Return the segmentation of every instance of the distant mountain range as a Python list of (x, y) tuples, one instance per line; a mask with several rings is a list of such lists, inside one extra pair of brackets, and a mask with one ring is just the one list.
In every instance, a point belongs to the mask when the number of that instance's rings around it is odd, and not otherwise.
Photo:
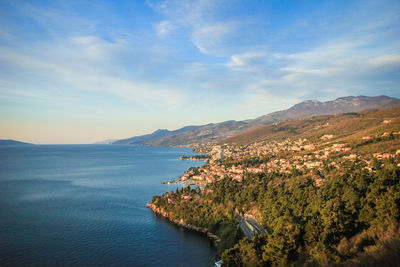
[(268, 125), (279, 122), (306, 118), (314, 116), (353, 112), (369, 109), (382, 109), (400, 105), (400, 99), (386, 96), (367, 97), (367, 96), (349, 96), (342, 97), (332, 101), (322, 102), (315, 100), (308, 100), (297, 104), (288, 109), (271, 113), (257, 118), (243, 121), (236, 121), (232, 120), (219, 123), (211, 123), (206, 125), (196, 126), (188, 126), (175, 130), (171, 131), (164, 129), (160, 129), (150, 134), (119, 140), (112, 143), (113, 144), (147, 145), (154, 146), (191, 146), (210, 143), (215, 143), (230, 137)]
[(4, 140), (5, 139), (0, 139), (0, 146), (11, 145), (32, 145), (34, 144), (23, 142), (22, 142), (10, 139)]

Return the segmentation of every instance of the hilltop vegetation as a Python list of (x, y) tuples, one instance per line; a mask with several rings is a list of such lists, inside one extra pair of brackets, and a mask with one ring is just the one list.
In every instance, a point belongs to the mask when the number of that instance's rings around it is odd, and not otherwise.
[[(392, 266), (400, 261), (400, 106), (380, 111), (374, 110), (316, 117), (295, 121), (289, 121), (263, 128), (253, 132), (226, 140), (223, 144), (198, 148), (203, 152), (207, 152), (210, 158), (205, 166), (189, 170), (183, 177), (194, 183), (199, 180), (207, 183), (203, 190), (186, 188), (154, 197), (151, 202), (174, 220), (205, 228), (222, 238), (219, 250), (224, 266), (340, 266), (377, 265)], [(246, 215), (254, 218), (266, 232), (248, 240), (238, 227), (237, 217)]]

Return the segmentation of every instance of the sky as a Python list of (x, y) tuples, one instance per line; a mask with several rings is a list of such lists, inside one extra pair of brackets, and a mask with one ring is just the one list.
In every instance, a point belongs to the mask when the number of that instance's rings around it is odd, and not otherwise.
[(13, 139), (40, 144), (70, 144), (91, 143), (107, 139), (119, 139), (150, 133), (160, 128), (172, 130), (185, 126), (254, 118), (275, 111), (285, 109), (301, 101), (312, 99), (326, 101), (349, 95), (386, 95), (400, 98), (400, 2), (380, 0), (352, 1), (296, 1), (275, 0), (255, 1), (218, 0), (124, 1), (36, 1), (0, 0), (0, 139)]

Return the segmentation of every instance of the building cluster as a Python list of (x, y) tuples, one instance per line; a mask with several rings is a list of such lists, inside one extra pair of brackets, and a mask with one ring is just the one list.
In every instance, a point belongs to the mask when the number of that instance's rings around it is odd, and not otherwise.
[[(187, 171), (179, 180), (189, 183), (204, 184), (208, 183), (228, 177), (241, 182), (245, 177), (245, 173), (291, 173), (296, 170), (305, 173), (309, 173), (315, 181), (316, 186), (321, 186), (324, 181), (323, 170), (325, 166), (332, 168), (339, 168), (343, 162), (348, 161), (361, 160), (366, 163), (366, 169), (372, 171), (372, 159), (368, 160), (362, 156), (352, 152), (352, 148), (349, 144), (341, 142), (335, 143), (330, 141), (335, 137), (333, 134), (327, 134), (313, 141), (303, 138), (296, 140), (287, 139), (279, 141), (263, 141), (244, 146), (233, 145), (229, 144), (219, 145), (211, 145), (197, 149), (210, 157), (207, 164), (194, 170)], [(400, 153), (400, 149), (395, 154), (389, 153), (376, 153), (372, 156), (379, 159), (395, 158)], [(394, 132), (390, 133), (385, 133), (373, 137), (367, 136), (360, 138), (360, 141), (371, 140), (372, 138), (385, 137), (391, 135), (398, 135), (400, 132)]]

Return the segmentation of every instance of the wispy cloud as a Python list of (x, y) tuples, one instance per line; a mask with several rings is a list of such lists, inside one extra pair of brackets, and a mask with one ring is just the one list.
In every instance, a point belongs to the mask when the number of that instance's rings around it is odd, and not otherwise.
[(372, 58), (367, 62), (372, 66), (378, 67), (385, 66), (400, 67), (400, 53), (398, 54), (392, 54), (384, 55), (373, 58)]
[(196, 1), (164, 1), (160, 3), (153, 3), (149, 2), (151, 7), (167, 18), (161, 21), (157, 25), (156, 30), (159, 35), (164, 35), (170, 32), (172, 28), (177, 29), (179, 28), (180, 33), (187, 36), (198, 50), (200, 52), (207, 55), (215, 55), (224, 49), (234, 34), (236, 34), (236, 29), (239, 27), (240, 21), (226, 19), (221, 19), (218, 11), (223, 7), (224, 3), (220, 2), (205, 0), (200, 0)]
[[(0, 66), (9, 72), (8, 77), (4, 76), (0, 84), (0, 90), (3, 95), (12, 94), (25, 95), (31, 97), (37, 94), (39, 98), (46, 90), (49, 95), (57, 91), (64, 91), (63, 94), (85, 91), (100, 92), (126, 99), (138, 104), (148, 106), (179, 106), (186, 102), (187, 94), (173, 84), (169, 84), (161, 79), (153, 80), (148, 79), (153, 64), (160, 64), (161, 56), (152, 60), (159, 51), (152, 51), (151, 47), (147, 48), (130, 39), (104, 39), (99, 36), (96, 29), (88, 28), (82, 30), (85, 35), (81, 34), (81, 30), (75, 30), (75, 25), (96, 25), (98, 21), (78, 18), (64, 11), (54, 9), (50, 10), (39, 9), (33, 6), (25, 4), (17, 6), (18, 10), (28, 16), (43, 27), (51, 36), (47, 39), (28, 42), (10, 33), (2, 35), (7, 37), (7, 44), (0, 45)], [(12, 81), (14, 90), (9, 89), (9, 81)], [(40, 81), (40, 89), (33, 82)], [(27, 79), (27, 73), (30, 77), (30, 85)], [(56, 33), (61, 30), (62, 35)]]
[(398, 95), (399, 85), (400, 78), (394, 78), (395, 73), (400, 73), (399, 57), (400, 53), (400, 43), (394, 38), (393, 25), (397, 23), (399, 16), (392, 13), (376, 24), (368, 19), (364, 20), (358, 20), (356, 25), (352, 25), (347, 32), (341, 32), (320, 41), (301, 48), (289, 53), (271, 46), (264, 46), (270, 53), (259, 53), (253, 49), (241, 54), (234, 54), (226, 65), (234, 70), (239, 80), (243, 82), (243, 88), (246, 88), (246, 92), (253, 92), (262, 99), (262, 94), (285, 101), (284, 96), (290, 96), (294, 99), (330, 99), (344, 95), (365, 94), (370, 95), (386, 93), (392, 95)]
[(255, 64), (259, 62), (265, 57), (265, 53), (253, 52), (247, 52), (247, 53), (232, 55), (231, 57), (231, 61), (227, 63), (227, 66), (232, 67), (242, 67), (247, 65), (251, 65)]
[(169, 20), (164, 20), (160, 22), (155, 26), (155, 30), (156, 29), (158, 35), (161, 36), (166, 35), (172, 31), (175, 27)]
[[(69, 91), (73, 90), (83, 91), (104, 92), (144, 105), (171, 105), (178, 106), (185, 102), (186, 95), (172, 87), (157, 82), (141, 81), (121, 76), (112, 70), (115, 58), (121, 50), (126, 52), (127, 48), (124, 44), (118, 43), (110, 43), (91, 36), (73, 38), (70, 45), (66, 48), (62, 46), (53, 46), (47, 49), (28, 54), (21, 52), (14, 52), (0, 47), (0, 60), (7, 63), (4, 65), (20, 70), (24, 69), (43, 78), (45, 83), (41, 85), (46, 87), (50, 93), (54, 90), (64, 90)], [(26, 84), (20, 84), (20, 88), (27, 88)]]
[(200, 52), (204, 54), (215, 54), (215, 51), (221, 51), (226, 45), (226, 41), (231, 35), (235, 30), (235, 23), (231, 22), (227, 22), (223, 23), (217, 23), (209, 25), (203, 25), (195, 28), (192, 34), (192, 40), (193, 44), (197, 47)]

